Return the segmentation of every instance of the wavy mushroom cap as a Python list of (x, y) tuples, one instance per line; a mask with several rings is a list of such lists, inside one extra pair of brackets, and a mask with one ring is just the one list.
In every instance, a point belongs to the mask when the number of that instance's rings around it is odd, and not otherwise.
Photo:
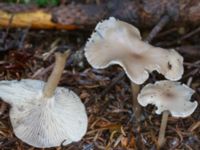
[(66, 145), (74, 141), (79, 141), (83, 137), (86, 132), (88, 122), (86, 113), (85, 108), (79, 97), (73, 92), (65, 88), (59, 87), (57, 88), (53, 97), (47, 99), (43, 97), (42, 93), (45, 82), (37, 80), (24, 79), (20, 81), (12, 80), (14, 81), (0, 81), (0, 97), (7, 103), (11, 104), (10, 117), (14, 132), (16, 136), (26, 143), (35, 147), (45, 148), (50, 147), (54, 147), (62, 145)]
[(125, 71), (127, 75), (131, 80), (133, 82), (137, 84), (142, 84), (147, 80), (149, 76), (149, 72), (155, 70), (164, 75), (167, 79), (174, 80), (178, 80), (182, 77), (183, 71), (183, 57), (179, 53), (174, 50), (166, 50), (162, 48), (154, 47), (147, 43), (141, 40), (141, 36), (139, 30), (135, 27), (125, 22), (117, 20), (111, 16), (109, 19), (102, 22), (98, 23), (95, 29), (95, 32), (92, 33), (91, 37), (86, 44), (85, 49), (85, 55), (90, 65), (97, 69), (104, 68), (108, 67), (109, 65), (116, 64), (120, 65)]
[(138, 96), (138, 100), (139, 104), (143, 106), (147, 106), (148, 104), (152, 104), (156, 106), (157, 108), (156, 113), (160, 115), (163, 111), (167, 111), (171, 112), (172, 116), (177, 117), (186, 117), (192, 114), (196, 108), (198, 104), (196, 101), (192, 102), (191, 103), (190, 99), (194, 92), (194, 90), (193, 90), (184, 84), (178, 83), (180, 82), (174, 82), (165, 80), (163, 81), (158, 81), (154, 84), (147, 84), (141, 91)]

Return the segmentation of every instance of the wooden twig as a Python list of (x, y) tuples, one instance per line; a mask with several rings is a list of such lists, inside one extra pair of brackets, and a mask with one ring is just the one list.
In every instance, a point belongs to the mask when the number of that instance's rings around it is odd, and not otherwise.
[(179, 39), (182, 40), (180, 41), (187, 39), (196, 34), (199, 32), (200, 32), (200, 27), (199, 27), (194, 30), (188, 33)]
[(24, 31), (22, 36), (20, 40), (18, 48), (21, 49), (24, 47), (24, 42), (26, 38), (30, 28), (30, 27), (31, 26), (27, 27)]
[[(4, 43), (7, 37), (12, 23), (14, 15), (11, 15), (8, 21), (9, 21), (8, 24), (7, 29), (6, 27), (6, 32), (2, 39), (2, 43)], [(1, 18), (0, 17), (0, 19), (1, 19)]]
[(163, 28), (169, 21), (170, 19), (169, 15), (166, 15), (162, 17), (158, 24), (154, 27), (146, 38), (145, 41), (150, 43), (155, 36), (156, 38), (156, 36)]
[(186, 57), (192, 57), (192, 58), (196, 57), (200, 57), (200, 45), (187, 45), (183, 46), (177, 47), (175, 49), (180, 52), (180, 53), (185, 54)]
[(52, 70), (55, 64), (54, 62), (53, 64), (52, 64), (49, 66), (45, 68), (41, 68), (36, 71), (31, 77), (33, 79), (37, 79), (44, 75)]
[(99, 97), (102, 97), (106, 95), (119, 81), (120, 80), (125, 77), (125, 72), (123, 71), (119, 73), (111, 82), (101, 93)]

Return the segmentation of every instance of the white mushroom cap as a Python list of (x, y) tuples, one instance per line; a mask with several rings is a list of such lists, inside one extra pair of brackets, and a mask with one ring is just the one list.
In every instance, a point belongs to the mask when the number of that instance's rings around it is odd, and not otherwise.
[(172, 116), (177, 117), (186, 117), (192, 114), (196, 108), (198, 104), (196, 101), (192, 102), (191, 103), (190, 99), (194, 92), (194, 90), (193, 90), (184, 84), (182, 84), (179, 82), (174, 82), (166, 80), (162, 81), (158, 81), (154, 84), (148, 84), (143, 88), (138, 96), (138, 100), (139, 104), (143, 106), (147, 106), (148, 104), (152, 104), (156, 106), (157, 108), (156, 113), (160, 115), (163, 111), (167, 111), (171, 112)]
[(107, 67), (113, 64), (119, 64), (125, 71), (127, 75), (134, 83), (138, 84), (142, 84), (147, 80), (149, 76), (149, 72), (155, 70), (164, 75), (167, 79), (174, 80), (178, 80), (182, 77), (183, 71), (183, 57), (174, 50), (166, 50), (162, 48), (158, 48), (154, 47), (149, 44), (142, 41), (140, 33), (138, 29), (130, 24), (122, 21), (117, 20), (111, 16), (109, 19), (99, 23), (97, 25), (94, 32), (89, 40), (86, 44), (85, 51), (85, 55), (87, 59), (91, 66), (98, 69)]
[(28, 144), (33, 146), (42, 148), (60, 146), (61, 144), (66, 145), (74, 141), (79, 141), (83, 137), (86, 132), (88, 122), (86, 113), (85, 108), (79, 97), (73, 92), (65, 88), (60, 87), (56, 88), (55, 95), (49, 99), (44, 99), (42, 93), (45, 82), (37, 80), (24, 79), (20, 81), (12, 80), (14, 81), (0, 81), (0, 97), (7, 103), (11, 104), (10, 117), (14, 132), (17, 137)]

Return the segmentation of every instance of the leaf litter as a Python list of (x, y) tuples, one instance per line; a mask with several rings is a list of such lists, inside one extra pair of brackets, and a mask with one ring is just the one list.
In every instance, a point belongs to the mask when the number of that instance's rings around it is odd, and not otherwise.
[[(89, 120), (89, 125), (87, 133), (81, 141), (64, 147), (52, 148), (50, 149), (71, 150), (76, 150), (80, 149), (87, 150), (114, 150), (149, 149), (153, 150), (156, 149), (157, 140), (160, 124), (161, 116), (155, 115), (155, 107), (152, 106), (142, 109), (143, 117), (143, 121), (139, 124), (136, 123), (134, 114), (132, 113), (131, 92), (129, 81), (126, 77), (116, 78), (123, 70), (119, 67), (113, 66), (103, 70), (99, 70), (93, 69), (89, 66), (84, 57), (74, 57), (78, 53), (82, 53), (84, 45), (90, 33), (71, 31), (40, 31), (30, 30), (25, 32), (26, 29), (11, 29), (8, 31), (2, 28), (0, 32), (5, 38), (1, 35), (1, 40), (7, 41), (0, 45), (1, 49), (0, 71), (0, 80), (6, 80), (28, 78), (41, 79), (46, 81), (53, 67), (54, 58), (51, 52), (53, 46), (51, 46), (59, 37), (60, 41), (56, 43), (56, 47), (66, 46), (67, 47), (72, 47), (73, 52), (66, 66), (60, 82), (60, 86), (66, 86), (73, 90), (79, 95), (86, 106)], [(167, 141), (164, 149), (191, 149), (196, 150), (200, 149), (200, 107), (198, 107), (194, 114), (188, 118), (180, 119), (169, 117), (169, 120), (166, 133), (166, 137)], [(15, 137), (12, 131), (8, 113), (9, 106), (0, 100), (0, 149), (4, 150), (13, 149), (17, 149), (21, 150), (26, 149), (30, 150), (37, 149), (25, 144)], [(183, 83), (191, 82), (191, 86), (196, 92), (192, 98), (200, 102), (200, 65), (199, 61), (200, 57), (184, 50), (182, 53), (185, 59), (185, 72), (182, 81)], [(174, 42), (173, 36), (174, 32), (153, 40), (153, 44), (161, 42), (163, 38), (167, 39), (168, 45), (164, 43), (159, 43), (164, 47), (170, 45), (170, 47), (179, 47), (186, 44), (193, 48), (193, 45), (198, 45), (196, 38), (200, 39), (200, 34), (191, 37), (185, 41), (183, 37), (181, 45)], [(156, 79), (163, 79), (163, 77), (153, 72), (148, 82), (151, 82)], [(19, 34), (27, 34), (22, 42)], [(200, 49), (195, 47), (197, 52), (200, 53)]]

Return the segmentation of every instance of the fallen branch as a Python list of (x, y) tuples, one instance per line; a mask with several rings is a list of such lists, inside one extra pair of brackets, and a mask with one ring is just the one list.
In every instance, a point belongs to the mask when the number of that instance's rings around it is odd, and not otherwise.
[(170, 22), (177, 26), (182, 25), (186, 23), (190, 23), (196, 25), (200, 23), (200, 0), (137, 0), (133, 1), (127, 0), (119, 1), (121, 0), (111, 0), (106, 3), (102, 3), (98, 5), (72, 4), (64, 6), (55, 7), (51, 9), (39, 9), (39, 8), (15, 4), (9, 5), (11, 4), (1, 3), (0, 6), (0, 26), (7, 26), (10, 18), (14, 14), (13, 22), (12, 23), (12, 27), (28, 27), (31, 25), (32, 28), (53, 29), (51, 28), (72, 30), (73, 29), (82, 28), (86, 29), (86, 26), (94, 25), (101, 20), (110, 17), (108, 16), (113, 16), (122, 20), (133, 23), (134, 25), (142, 27), (151, 27), (156, 25), (163, 16), (168, 15), (172, 21)]
[(176, 50), (183, 54), (184, 54), (188, 57), (191, 57), (196, 58), (200, 57), (200, 45), (198, 45), (188, 46), (190, 45), (186, 46), (177, 47)]

